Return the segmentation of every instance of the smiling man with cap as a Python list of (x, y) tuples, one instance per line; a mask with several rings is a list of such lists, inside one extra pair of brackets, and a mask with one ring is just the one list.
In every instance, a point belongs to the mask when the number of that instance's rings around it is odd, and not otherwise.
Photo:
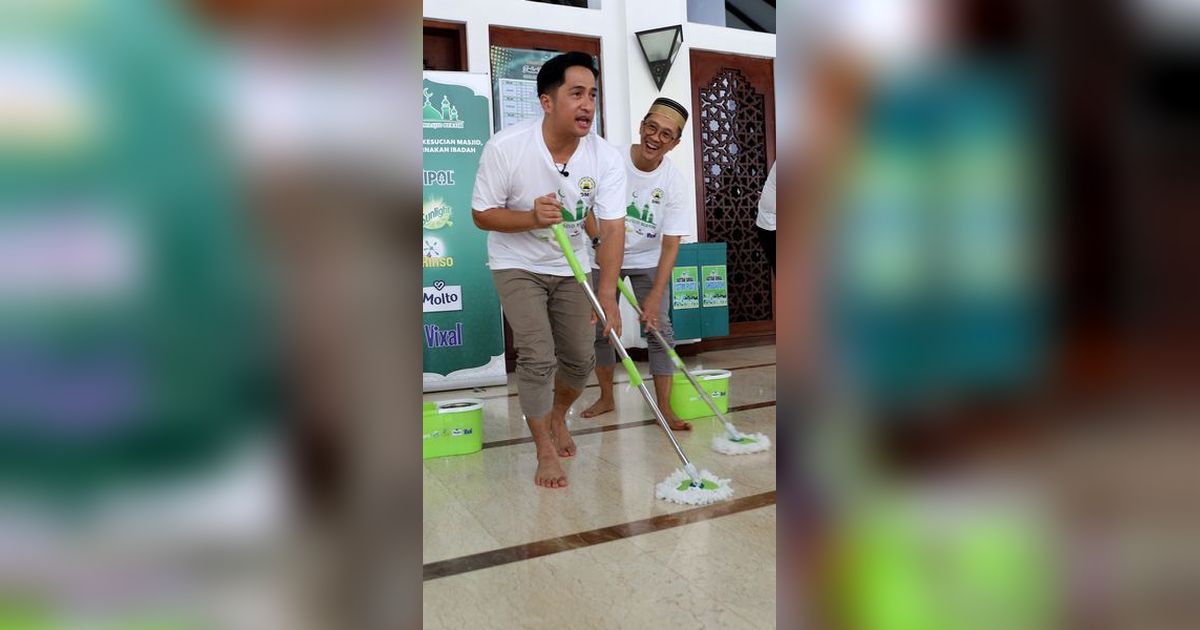
[[(666, 155), (679, 144), (688, 116), (684, 106), (668, 98), (657, 98), (640, 124), (640, 143), (632, 145), (626, 153), (625, 164), (628, 186), (624, 239), (624, 260), (620, 275), (630, 279), (630, 286), (643, 309), (642, 323), (645, 329), (657, 328), (666, 342), (673, 345), (673, 332), (668, 313), (669, 300), (665, 300), (682, 236), (689, 234), (692, 193)], [(691, 426), (674, 415), (669, 404), (673, 366), (666, 349), (652, 336), (647, 336), (650, 364), (659, 406), (673, 430), (689, 430)], [(596, 371), (600, 389), (600, 398), (582, 413), (582, 417), (594, 417), (614, 410), (613, 384), (615, 353), (603, 331), (597, 327), (595, 341)], [(589, 217), (585, 225), (595, 244), (603, 248), (607, 243), (599, 225)], [(605, 287), (596, 287), (597, 296), (604, 296)]]

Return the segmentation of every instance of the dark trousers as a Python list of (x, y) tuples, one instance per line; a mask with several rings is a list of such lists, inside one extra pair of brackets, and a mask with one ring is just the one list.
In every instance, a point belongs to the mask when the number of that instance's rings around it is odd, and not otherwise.
[(772, 274), (776, 274), (776, 232), (773, 230), (767, 230), (757, 226), (755, 228), (759, 240), (771, 269)]

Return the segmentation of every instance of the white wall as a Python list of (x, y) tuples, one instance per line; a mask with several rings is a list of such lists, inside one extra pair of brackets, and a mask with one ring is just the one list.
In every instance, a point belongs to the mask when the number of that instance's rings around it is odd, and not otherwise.
[[(697, 49), (773, 59), (776, 55), (776, 35), (688, 22), (688, 0), (602, 0), (601, 9), (584, 9), (520, 0), (427, 0), (424, 7), (424, 18), (466, 23), (468, 46), (468, 71), (484, 73), (490, 72), (488, 31), (490, 25), (599, 37), (601, 41), (603, 100), (603, 113), (607, 139), (617, 146), (628, 146), (636, 136), (640, 121), (654, 99), (661, 95), (675, 100), (691, 109), (690, 49)], [(683, 45), (661, 91), (657, 90), (634, 33), (645, 30), (678, 24), (683, 25)], [(679, 146), (669, 155), (688, 187), (695, 191), (694, 143), (690, 123)], [(646, 347), (637, 332), (636, 321), (629, 310), (623, 319), (626, 332), (621, 338), (631, 347)], [(693, 194), (689, 199), (691, 234), (683, 241), (696, 242), (695, 198)]]

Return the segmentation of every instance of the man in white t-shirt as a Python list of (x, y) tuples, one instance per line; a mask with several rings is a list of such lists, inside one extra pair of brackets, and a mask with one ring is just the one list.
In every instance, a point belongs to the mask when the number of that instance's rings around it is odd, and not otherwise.
[(756, 222), (756, 231), (773, 275), (776, 270), (776, 164), (773, 162), (760, 197)]
[(558, 458), (574, 456), (576, 449), (565, 420), (568, 409), (579, 396), (594, 365), (593, 324), (597, 320), (585, 292), (573, 276), (567, 260), (552, 237), (550, 226), (561, 222), (574, 245), (575, 255), (586, 265), (589, 248), (583, 226), (585, 216), (596, 214), (600, 232), (610, 243), (597, 249), (599, 298), (610, 328), (620, 335), (620, 316), (615, 295), (617, 274), (623, 258), (620, 237), (624, 232), (625, 171), (619, 151), (591, 131), (595, 110), (597, 73), (590, 55), (572, 51), (548, 60), (538, 73), (537, 86), (544, 117), (505, 129), (491, 138), (482, 151), (472, 202), (474, 223), (488, 232), (489, 263), (518, 355), (516, 369), (519, 402), (535, 442), (538, 462), (534, 483), (547, 488), (566, 488), (567, 480)]
[[(681, 237), (689, 234), (692, 192), (665, 155), (679, 144), (688, 115), (683, 106), (671, 99), (657, 98), (640, 125), (640, 144), (633, 144), (626, 153), (624, 161), (628, 184), (624, 239), (620, 239), (624, 248), (624, 260), (620, 276), (629, 278), (632, 289), (643, 311), (642, 321), (645, 329), (657, 328), (667, 343), (673, 344), (673, 332), (668, 315), (670, 278), (678, 254)], [(674, 415), (669, 404), (673, 366), (666, 349), (652, 335), (647, 338), (651, 370), (659, 406), (671, 427), (676, 430), (689, 430), (691, 426)], [(596, 370), (601, 397), (582, 413), (582, 417), (594, 417), (614, 410), (613, 383), (616, 356), (606, 334), (597, 327), (595, 340)], [(587, 224), (588, 233), (603, 247), (608, 243), (595, 221), (589, 217)], [(604, 295), (605, 288), (597, 287), (598, 295)]]

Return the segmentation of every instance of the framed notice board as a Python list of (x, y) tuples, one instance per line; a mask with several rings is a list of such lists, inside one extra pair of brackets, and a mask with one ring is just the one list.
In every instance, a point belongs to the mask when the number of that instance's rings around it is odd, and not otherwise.
[[(582, 51), (592, 55), (598, 70), (601, 66), (598, 39), (585, 37), (498, 27), (491, 27), (489, 57), (493, 96), (493, 125), (497, 132), (509, 126), (543, 115), (536, 89), (536, 77), (543, 64), (552, 57), (567, 51)], [(603, 88), (598, 77), (596, 114), (593, 123), (593, 129), (598, 135), (604, 136), (603, 113)]]

